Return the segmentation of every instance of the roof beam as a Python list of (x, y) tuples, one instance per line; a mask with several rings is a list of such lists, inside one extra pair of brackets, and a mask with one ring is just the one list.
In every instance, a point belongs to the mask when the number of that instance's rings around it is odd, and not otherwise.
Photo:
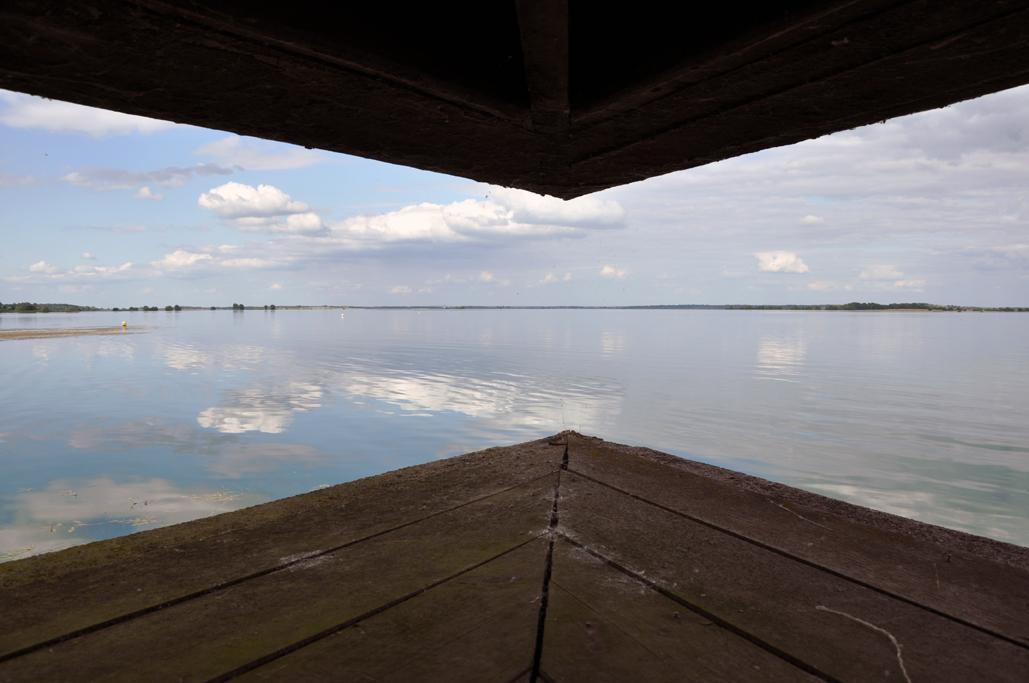
[(530, 99), (530, 120), (534, 131), (550, 134), (567, 135), (570, 117), (569, 86), (569, 43), (568, 0), (517, 0), (519, 28), (522, 42), (523, 58)]

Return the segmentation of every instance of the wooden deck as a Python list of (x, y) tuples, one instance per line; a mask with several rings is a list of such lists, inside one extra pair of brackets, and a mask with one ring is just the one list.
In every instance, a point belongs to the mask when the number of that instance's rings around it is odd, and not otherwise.
[(552, 439), (493, 449), (386, 474), (228, 514), (0, 565), (0, 681), (119, 680), (255, 680), (638, 681), (1029, 681), (1029, 550), (901, 519), (713, 467), (568, 433)]

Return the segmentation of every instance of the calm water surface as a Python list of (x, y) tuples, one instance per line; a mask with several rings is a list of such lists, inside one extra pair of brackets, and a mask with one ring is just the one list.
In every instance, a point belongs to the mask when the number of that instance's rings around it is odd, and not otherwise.
[(1029, 546), (1029, 315), (1004, 314), (676, 311), (350, 311), (343, 320), (336, 311), (218, 311), (0, 316), (0, 328), (111, 325), (127, 317), (131, 326), (149, 326), (147, 333), (0, 342), (0, 561), (204, 516), (462, 452), (535, 438), (567, 428), (706, 461), (902, 515)]

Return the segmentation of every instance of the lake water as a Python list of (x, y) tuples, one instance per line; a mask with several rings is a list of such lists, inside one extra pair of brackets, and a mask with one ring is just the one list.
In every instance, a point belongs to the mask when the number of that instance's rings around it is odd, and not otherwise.
[(141, 334), (0, 342), (0, 561), (204, 516), (462, 452), (537, 438), (566, 428), (705, 461), (909, 517), (1029, 546), (1029, 315), (1003, 314), (689, 311), (387, 311), (252, 311), (0, 315), (0, 328), (112, 325), (126, 318)]

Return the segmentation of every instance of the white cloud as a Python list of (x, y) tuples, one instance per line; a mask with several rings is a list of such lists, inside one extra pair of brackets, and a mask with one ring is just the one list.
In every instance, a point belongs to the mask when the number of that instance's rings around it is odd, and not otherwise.
[(12, 283), (50, 283), (64, 285), (69, 285), (77, 283), (89, 283), (111, 279), (124, 279), (135, 275), (134, 264), (128, 261), (116, 266), (77, 265), (67, 270), (62, 270), (56, 266), (45, 261), (39, 261), (29, 266), (30, 275), (5, 277), (1, 280)]
[(70, 274), (92, 276), (92, 275), (103, 276), (124, 273), (133, 269), (133, 262), (125, 262), (117, 266), (95, 266), (79, 265), (66, 272)]
[[(515, 210), (494, 201), (466, 200), (445, 205), (428, 203), (410, 205), (383, 214), (354, 216), (327, 226), (319, 215), (306, 204), (274, 186), (228, 182), (201, 194), (197, 203), (241, 231), (275, 233), (279, 236), (263, 244), (238, 247), (231, 257), (210, 247), (178, 249), (153, 265), (169, 272), (194, 270), (205, 275), (219, 268), (272, 268), (325, 259), (337, 254), (381, 250), (392, 246), (495, 243), (501, 240), (546, 238), (586, 235), (589, 221), (608, 227), (620, 222), (623, 211), (617, 203), (592, 199), (575, 203), (569, 210), (561, 199), (541, 198), (538, 207), (531, 193), (500, 191), (501, 200), (517, 203), (524, 220), (543, 220), (563, 216), (577, 225), (557, 225), (514, 222)], [(488, 274), (465, 279), (505, 286), (511, 285), (510, 280), (500, 280)], [(415, 293), (401, 288), (392, 293)], [(418, 292), (427, 293), (431, 288), (421, 288)]]
[(893, 265), (872, 265), (863, 269), (859, 275), (859, 279), (866, 280), (895, 280), (903, 277), (903, 273)]
[(978, 268), (986, 270), (1005, 270), (1009, 269), (1022, 270), (1029, 268), (1029, 243), (1013, 243), (993, 247), (979, 248), (967, 248), (960, 251), (962, 255), (972, 257), (974, 265)]
[(848, 284), (842, 284), (832, 281), (820, 280), (818, 281), (814, 281), (806, 284), (806, 288), (811, 291), (832, 291), (840, 289), (847, 290), (851, 290), (852, 286)]
[(269, 268), (278, 265), (278, 262), (268, 259), (252, 257), (245, 257), (241, 258), (235, 258), (223, 259), (218, 263), (223, 267), (237, 269), (250, 269)]
[(444, 205), (428, 203), (407, 206), (385, 214), (352, 217), (330, 226), (330, 237), (348, 248), (372, 248), (404, 241), (453, 242), (481, 241), (514, 238), (532, 239), (585, 235), (587, 230), (620, 227), (624, 221), (624, 210), (617, 202), (590, 197), (582, 197), (568, 201), (514, 189), (486, 185), (489, 197), (484, 200), (463, 200)]
[(238, 256), (240, 248), (235, 245), (220, 245), (218, 246), (208, 246), (193, 250), (189, 249), (179, 249), (164, 255), (160, 260), (154, 261), (150, 264), (162, 272), (180, 274), (194, 272), (205, 274), (211, 274), (219, 268), (237, 270), (274, 268), (288, 264), (288, 259), (274, 259), (252, 256)]
[(97, 138), (115, 135), (139, 133), (146, 134), (170, 129), (176, 125), (171, 122), (142, 117), (22, 94), (9, 91), (0, 91), (0, 124), (16, 128), (34, 128), (57, 132), (72, 132), (83, 133)]
[(280, 290), (283, 288), (282, 284), (275, 282), (277, 283), (272, 283), (269, 287), (269, 289), (275, 291)]
[(600, 271), (600, 275), (605, 278), (616, 279), (624, 279), (627, 275), (627, 271), (609, 264), (603, 266)]
[(163, 195), (152, 191), (149, 186), (143, 186), (137, 191), (135, 196), (140, 199), (147, 200), (159, 200), (163, 199)]
[(277, 231), (295, 233), (312, 233), (322, 231), (324, 227), (320, 216), (313, 212), (305, 212), (303, 213), (293, 214), (286, 217), (285, 228)]
[(96, 257), (92, 252), (86, 251), (81, 253), (81, 258), (84, 260), (94, 260), (97, 258)]
[(198, 200), (198, 206), (212, 211), (224, 218), (242, 218), (280, 216), (308, 211), (308, 205), (295, 201), (286, 193), (274, 186), (262, 184), (256, 187), (236, 182), (229, 182), (201, 194)]
[(625, 214), (624, 210), (618, 202), (588, 195), (570, 200), (563, 200), (552, 196), (542, 195), (519, 189), (496, 186), (489, 186), (488, 197), (490, 201), (510, 210), (512, 220), (519, 223), (560, 225), (592, 228), (620, 226), (624, 222)]
[(176, 271), (192, 269), (196, 266), (213, 260), (213, 256), (209, 253), (193, 252), (182, 249), (178, 249), (165, 255), (162, 259), (152, 262), (153, 266), (162, 270), (169, 271)]
[(77, 187), (99, 191), (126, 190), (137, 190), (137, 197), (144, 199), (157, 199), (161, 197), (151, 191), (148, 186), (153, 185), (164, 187), (180, 187), (193, 178), (233, 174), (233, 169), (208, 163), (185, 167), (172, 166), (149, 171), (133, 171), (121, 169), (101, 168), (81, 168), (64, 175), (63, 180)]
[(38, 273), (53, 274), (59, 271), (57, 267), (45, 261), (41, 260), (29, 266), (28, 270), (33, 273)]
[(800, 273), (805, 273), (809, 271), (808, 267), (796, 253), (787, 251), (770, 251), (766, 252), (757, 252), (754, 255), (757, 260), (759, 270), (763, 272)]
[(568, 282), (572, 280), (572, 274), (569, 272), (565, 272), (563, 276), (559, 276), (553, 273), (547, 272), (540, 282), (540, 284), (546, 285), (553, 284), (560, 282)]
[(255, 232), (273, 232), (299, 234), (321, 232), (324, 228), (321, 218), (304, 203), (297, 201), (275, 186), (262, 184), (256, 187), (236, 182), (229, 182), (201, 194), (198, 200), (198, 206), (212, 211), (241, 230)]
[(349, 218), (331, 227), (331, 235), (343, 244), (357, 248), (362, 244), (371, 246), (402, 241), (431, 241), (440, 242), (458, 241), (463, 238), (446, 223), (441, 205), (424, 203), (405, 207), (393, 212), (370, 216), (358, 216)]
[(808, 214), (801, 219), (801, 223), (808, 225), (815, 225), (824, 223), (824, 218), (816, 215)]
[(917, 279), (908, 277), (893, 264), (880, 264), (867, 266), (859, 274), (858, 279), (865, 282), (865, 286), (885, 290), (891, 289), (921, 291), (923, 290), (926, 282), (924, 279)]
[(481, 271), (478, 278), (480, 282), (484, 283), (488, 283), (493, 282), (495, 278), (493, 273), (489, 271)]
[(412, 289), (408, 286), (399, 285), (391, 288), (389, 293), (396, 295), (406, 295), (412, 293)]
[(266, 171), (271, 170), (287, 170), (305, 167), (325, 161), (329, 157), (325, 153), (283, 143), (232, 135), (204, 145), (194, 151), (198, 155), (211, 157), (222, 163), (250, 170)]

